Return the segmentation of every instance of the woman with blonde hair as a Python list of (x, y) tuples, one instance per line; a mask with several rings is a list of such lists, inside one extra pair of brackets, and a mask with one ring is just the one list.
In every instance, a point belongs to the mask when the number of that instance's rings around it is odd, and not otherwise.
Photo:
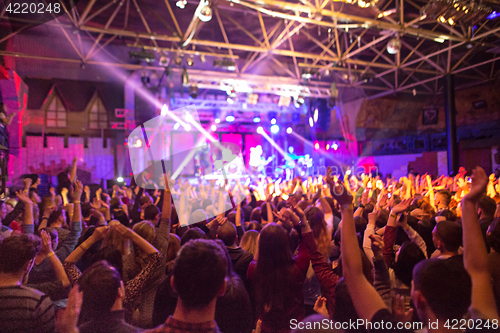
[(243, 235), (240, 242), (240, 247), (244, 250), (249, 252), (253, 254), (254, 259), (257, 259), (258, 251), (258, 242), (259, 232), (258, 232), (254, 230), (247, 230)]

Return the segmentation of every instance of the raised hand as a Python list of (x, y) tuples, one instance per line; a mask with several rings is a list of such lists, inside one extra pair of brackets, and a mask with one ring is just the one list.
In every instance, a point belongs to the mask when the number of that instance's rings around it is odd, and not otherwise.
[(81, 182), (81, 181), (76, 180), (75, 183), (75, 188), (73, 192), (73, 202), (75, 201), (79, 201), (83, 192), (83, 185)]
[(42, 247), (40, 251), (41, 253), (42, 254), (46, 256), (53, 252), (52, 245), (51, 237), (46, 231), (42, 230), (40, 233), (40, 234), (42, 241)]
[(325, 177), (325, 182), (332, 187), (334, 186), (334, 182), (331, 174), (332, 172), (331, 168), (329, 166), (327, 169), (326, 179)]
[(412, 307), (408, 310), (410, 311), (405, 311), (406, 309), (405, 307), (404, 296), (397, 294), (393, 297), (393, 311), (394, 319), (399, 322), (404, 322), (402, 323), (410, 322), (412, 321), (413, 311)]
[(174, 188), (175, 184), (175, 180), (171, 178), (171, 171), (169, 171), (168, 174), (164, 175), (165, 183), (170, 191), (171, 190)]
[(320, 314), (328, 318), (329, 318), (329, 314), (326, 306), (327, 302), (326, 298), (321, 296), (319, 297), (318, 297), (314, 305), (313, 310), (319, 314)]
[(61, 189), (61, 195), (63, 196), (67, 196), (68, 192), (69, 192), (67, 188), (65, 187)]
[(67, 305), (64, 311), (59, 311), (56, 322), (57, 331), (64, 333), (74, 333), (79, 332), (77, 326), (81, 309), (83, 298), (83, 292), (79, 291), (79, 286), (75, 285), (70, 292), (68, 300)]
[(411, 204), (412, 200), (411, 198), (403, 200), (401, 203), (400, 203), (392, 208), (392, 213), (396, 215), (397, 215), (404, 212), (408, 210)]
[(129, 239), (133, 237), (134, 231), (131, 229), (126, 227), (122, 224), (117, 224), (113, 226), (114, 230), (115, 230), (124, 238)]
[[(109, 226), (103, 226), (95, 229), (93, 235), (92, 233), (92, 237), (96, 240), (94, 241), (98, 241), (104, 238), (108, 232), (109, 232), (110, 228)], [(127, 228), (121, 224), (114, 226), (115, 227), (113, 228), (118, 229), (118, 226), (121, 226), (126, 229), (129, 229)]]
[(352, 203), (353, 198), (351, 194), (347, 189), (342, 183), (336, 183), (338, 184), (333, 187), (331, 187), (331, 194), (332, 196), (341, 206), (346, 205), (351, 205)]
[(50, 187), (49, 191), (52, 197), (54, 198), (56, 195), (55, 189), (54, 187)]
[(472, 181), (470, 187), (469, 193), (464, 197), (464, 200), (472, 201), (473, 202), (477, 202), (486, 191), (489, 181), (489, 179), (485, 172), (483, 168), (477, 166), (473, 171), (472, 177)]
[(372, 212), (368, 214), (368, 222), (374, 224), (375, 224), (379, 216), (380, 212), (378, 208), (379, 207), (375, 207), (373, 211)]
[(99, 210), (101, 207), (101, 200), (96, 197), (94, 197), (93, 200), (93, 202), (91, 206), (96, 210)]
[(32, 184), (32, 179), (28, 178), (24, 178), (23, 183), (24, 181), (24, 185), (26, 190), (29, 189), (29, 188)]
[(382, 256), (382, 252), (384, 247), (384, 242), (382, 237), (375, 234), (369, 236), (371, 241), (371, 248), (373, 252), (375, 257), (379, 257)]
[(22, 191), (17, 191), (16, 194), (17, 198), (22, 202), (26, 204), (32, 204), (32, 202), (27, 193), (26, 193)]

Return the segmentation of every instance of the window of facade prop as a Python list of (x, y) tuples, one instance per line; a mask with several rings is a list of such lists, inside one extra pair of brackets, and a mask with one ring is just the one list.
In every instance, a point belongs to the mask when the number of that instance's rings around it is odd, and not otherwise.
[(67, 127), (67, 111), (64, 106), (62, 102), (56, 92), (53, 92), (52, 100), (46, 110), (46, 127)]
[(92, 129), (104, 129), (108, 128), (108, 125), (107, 112), (100, 98), (96, 97), (92, 106), (89, 113), (89, 128)]

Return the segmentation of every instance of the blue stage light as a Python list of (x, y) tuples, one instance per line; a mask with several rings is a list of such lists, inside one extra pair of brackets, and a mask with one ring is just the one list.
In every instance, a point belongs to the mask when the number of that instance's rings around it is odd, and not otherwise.
[(278, 133), (280, 129), (278, 125), (275, 125), (271, 126), (271, 131), (273, 134), (277, 134)]
[(226, 116), (226, 121), (229, 122), (233, 122), (235, 119), (235, 117), (231, 115), (227, 115), (229, 116)]
[(260, 117), (254, 117), (253, 122), (256, 123), (260, 123), (261, 119)]

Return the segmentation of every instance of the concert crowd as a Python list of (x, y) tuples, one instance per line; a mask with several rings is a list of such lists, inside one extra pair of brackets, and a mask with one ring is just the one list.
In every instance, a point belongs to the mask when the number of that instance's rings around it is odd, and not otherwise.
[[(326, 175), (282, 181), (266, 178), (247, 184), (232, 180), (220, 185), (202, 179), (196, 186), (185, 180), (164, 175), (166, 190), (146, 190), (134, 184), (94, 189), (76, 179), (76, 160), (72, 168), (58, 176), (59, 184), (45, 196), (38, 195), (39, 176), (34, 174), (25, 175), (22, 181), (24, 186), (0, 203), (0, 332), (197, 332), (424, 332), (442, 332), (446, 331), (499, 332), (500, 279), (500, 185), (495, 175), (488, 176), (481, 167), (468, 171), (462, 168), (455, 177), (410, 174), (399, 179), (368, 175), (332, 175), (329, 167)], [(183, 204), (173, 206), (174, 197)]]

